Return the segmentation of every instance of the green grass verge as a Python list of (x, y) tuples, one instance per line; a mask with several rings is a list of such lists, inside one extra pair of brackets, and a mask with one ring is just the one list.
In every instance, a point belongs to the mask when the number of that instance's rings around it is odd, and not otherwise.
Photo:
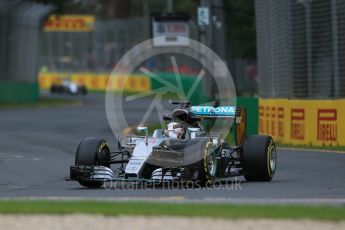
[(76, 213), (91, 214), (99, 214), (108, 216), (127, 215), (161, 216), (164, 215), (173, 216), (196, 217), (235, 218), (259, 218), (282, 219), (311, 219), (337, 221), (345, 220), (345, 207), (319, 206), (278, 205), (242, 205), (220, 204), (208, 204), (186, 203), (175, 204), (171, 203), (145, 202), (128, 202), (84, 201), (50, 201), (46, 200), (30, 201), (18, 201), (13, 200), (5, 201), (0, 201), (0, 214), (72, 214)]
[(0, 109), (11, 109), (30, 108), (35, 108), (50, 107), (68, 105), (72, 105), (78, 103), (79, 101), (75, 99), (69, 99), (51, 98), (41, 98), (36, 102), (27, 102), (7, 103), (0, 103)]

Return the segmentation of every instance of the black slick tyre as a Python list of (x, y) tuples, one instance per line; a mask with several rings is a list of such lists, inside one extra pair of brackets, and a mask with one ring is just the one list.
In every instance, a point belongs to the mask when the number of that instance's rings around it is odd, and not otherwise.
[[(109, 167), (110, 153), (108, 145), (104, 139), (90, 138), (86, 138), (81, 141), (77, 149), (75, 159), (75, 165), (96, 166), (104, 166)], [(82, 180), (83, 181), (78, 181), (81, 185), (86, 187), (93, 188), (101, 187), (105, 182), (94, 181)]]
[(271, 181), (275, 173), (277, 164), (277, 157), (276, 148), (274, 143), (272, 137), (263, 135), (255, 135), (247, 137), (244, 143), (241, 158), (242, 158), (244, 178), (248, 181)]
[(217, 154), (216, 149), (213, 145), (212, 141), (211, 140), (207, 140), (202, 146), (201, 151), (201, 155), (202, 159), (199, 162), (187, 167), (185, 170), (185, 174), (186, 174), (188, 180), (190, 180), (194, 181), (196, 186), (204, 187), (209, 185), (213, 183), (216, 176), (217, 170)]

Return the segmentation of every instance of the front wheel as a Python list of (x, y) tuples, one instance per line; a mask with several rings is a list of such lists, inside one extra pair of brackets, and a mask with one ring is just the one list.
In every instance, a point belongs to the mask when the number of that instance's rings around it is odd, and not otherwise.
[[(110, 159), (110, 153), (108, 145), (104, 139), (90, 138), (86, 138), (81, 141), (77, 149), (75, 159), (75, 165), (96, 166), (101, 166), (110, 167), (109, 163)], [(101, 187), (104, 183), (99, 181), (95, 181), (81, 180), (83, 181), (78, 181), (81, 185), (86, 187), (93, 188)]]
[(83, 85), (80, 89), (82, 95), (87, 95), (87, 88), (84, 86)]
[(56, 86), (54, 85), (53, 84), (50, 88), (51, 95), (52, 93), (53, 95), (56, 91)]
[(248, 137), (245, 141), (243, 146), (242, 157), (244, 176), (247, 181), (271, 181), (275, 173), (277, 164), (277, 157), (276, 148), (274, 143), (272, 137), (263, 135), (254, 135)]
[(218, 168), (217, 165), (218, 165), (217, 154), (217, 150), (214, 145), (213, 146), (212, 140), (208, 140), (202, 145), (201, 154), (202, 159), (198, 162), (190, 166), (186, 167), (185, 172), (187, 178), (185, 179), (191, 180), (197, 183), (202, 187), (204, 187), (210, 184), (215, 180)]

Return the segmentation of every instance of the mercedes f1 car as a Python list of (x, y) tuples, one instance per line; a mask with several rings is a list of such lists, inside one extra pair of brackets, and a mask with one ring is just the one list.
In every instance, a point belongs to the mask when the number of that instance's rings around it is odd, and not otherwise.
[[(246, 108), (231, 106), (212, 107), (208, 106), (192, 106), (190, 102), (173, 102), (179, 106), (171, 114), (163, 116), (164, 120), (171, 122), (171, 127), (166, 130), (162, 129), (157, 129), (149, 136), (147, 127), (138, 127), (138, 131), (144, 131), (145, 135), (118, 137), (118, 151), (110, 151), (107, 143), (104, 139), (88, 138), (82, 140), (77, 149), (75, 159), (75, 165), (70, 167), (70, 180), (77, 181), (83, 186), (90, 187), (100, 187), (107, 181), (151, 181), (160, 183), (172, 181), (192, 181), (203, 186), (216, 181), (236, 176), (244, 176), (247, 181), (270, 181), (275, 174), (277, 162), (277, 156), (275, 144), (270, 136), (258, 135), (246, 136)], [(233, 119), (231, 135), (235, 136), (234, 140), (235, 144), (231, 145), (223, 138), (207, 131), (204, 124), (204, 120)], [(169, 132), (179, 131), (178, 135), (169, 135)], [(114, 177), (116, 165), (118, 169), (119, 174)]]
[(86, 95), (87, 93), (87, 88), (83, 85), (78, 84), (68, 79), (64, 79), (61, 83), (53, 83), (50, 88), (50, 91), (53, 95), (54, 93), (65, 94), (77, 95), (79, 94)]

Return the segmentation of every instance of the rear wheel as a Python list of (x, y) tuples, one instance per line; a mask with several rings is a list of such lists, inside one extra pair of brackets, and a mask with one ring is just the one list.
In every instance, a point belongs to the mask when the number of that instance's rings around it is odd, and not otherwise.
[[(76, 155), (75, 158), (75, 165), (98, 166), (103, 166), (110, 167), (109, 161), (110, 159), (110, 153), (109, 148), (105, 140), (104, 139), (90, 138), (84, 138), (86, 139), (82, 140), (77, 149)], [(101, 187), (104, 183), (105, 182), (93, 181), (84, 180), (80, 181), (77, 181), (83, 186), (94, 188)]]
[(272, 180), (276, 170), (277, 161), (277, 157), (276, 148), (272, 138), (273, 137), (261, 135), (254, 135), (250, 136), (245, 140), (242, 153), (242, 160), (243, 164), (244, 176), (247, 181), (268, 181)]
[(56, 91), (60, 94), (61, 94), (65, 93), (66, 89), (65, 90), (64, 86), (57, 86)]

